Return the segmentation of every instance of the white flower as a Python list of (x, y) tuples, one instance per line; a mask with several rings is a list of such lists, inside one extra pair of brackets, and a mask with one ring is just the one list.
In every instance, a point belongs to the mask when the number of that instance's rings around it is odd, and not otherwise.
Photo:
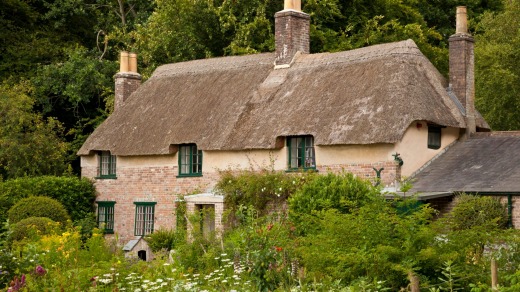
[(151, 281), (149, 280), (143, 280), (143, 283), (149, 283)]
[(162, 265), (167, 266), (171, 265), (169, 264), (171, 263), (165, 263)]
[(228, 281), (225, 279), (220, 282), (224, 283), (227, 283)]
[(139, 288), (138, 288), (133, 291), (135, 292), (139, 292), (143, 291)]
[(164, 282), (164, 280), (159, 278), (159, 279), (156, 280), (156, 282), (160, 283)]
[(115, 271), (115, 268), (110, 268), (111, 271)]
[(220, 255), (224, 257), (228, 255), (226, 253), (222, 253), (222, 254)]
[(174, 269), (171, 270), (172, 273), (176, 272), (178, 270), (174, 268)]
[(98, 281), (104, 284), (108, 284), (112, 282), (112, 279), (102, 279), (104, 278), (98, 280)]
[(111, 274), (105, 274), (102, 276), (106, 277), (110, 277), (113, 275)]
[(199, 274), (193, 274), (193, 277), (199, 277), (201, 275)]

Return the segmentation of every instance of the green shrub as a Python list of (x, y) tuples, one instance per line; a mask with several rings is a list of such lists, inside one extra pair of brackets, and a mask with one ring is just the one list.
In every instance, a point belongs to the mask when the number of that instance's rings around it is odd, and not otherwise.
[(11, 208), (8, 212), (8, 218), (10, 223), (14, 224), (19, 222), (24, 219), (31, 217), (46, 217), (51, 219), (57, 222), (64, 223), (68, 220), (71, 220), (64, 206), (58, 201), (54, 199), (48, 197), (42, 196), (33, 196), (21, 200)]
[(240, 206), (252, 206), (262, 214), (267, 213), (268, 203), (278, 203), (284, 201), (297, 190), (307, 181), (316, 175), (310, 172), (288, 173), (277, 171), (268, 170), (258, 171), (245, 171), (235, 172), (228, 170), (220, 173), (221, 177), (215, 188), (216, 192), (225, 196), (225, 200), (226, 208), (234, 212)]
[(146, 241), (153, 252), (156, 252), (164, 249), (169, 250), (173, 249), (180, 240), (185, 240), (185, 231), (181, 230), (180, 231), (174, 230), (159, 229), (155, 231), (151, 234), (146, 237)]
[(11, 232), (10, 239), (14, 241), (19, 241), (25, 238), (29, 238), (36, 234), (42, 235), (46, 235), (51, 233), (56, 227), (56, 222), (46, 217), (30, 217), (26, 218), (11, 226)]
[(291, 220), (304, 229), (313, 225), (313, 215), (317, 212), (334, 209), (344, 214), (349, 213), (370, 202), (377, 200), (384, 200), (380, 194), (378, 189), (372, 186), (370, 182), (356, 177), (350, 173), (343, 173), (337, 174), (329, 173), (326, 175), (319, 175), (314, 177), (301, 187), (294, 195), (289, 198), (289, 214)]
[(91, 181), (74, 177), (65, 177), (43, 176), (39, 177), (21, 178), (0, 182), (0, 222), (5, 221), (7, 212), (13, 205), (21, 199), (31, 196), (47, 196), (60, 201), (64, 206), (74, 222), (88, 216), (94, 211), (95, 193), (95, 189)]
[(449, 223), (448, 226), (453, 230), (464, 230), (476, 227), (480, 227), (488, 229), (505, 228), (508, 222), (508, 218), (505, 207), (495, 198), (487, 196), (478, 196), (465, 194), (461, 194), (455, 198), (455, 205), (447, 218)]

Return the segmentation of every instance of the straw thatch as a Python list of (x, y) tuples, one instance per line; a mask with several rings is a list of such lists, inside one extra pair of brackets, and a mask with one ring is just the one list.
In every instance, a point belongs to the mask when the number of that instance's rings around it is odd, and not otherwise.
[(509, 192), (520, 193), (520, 154), (520, 132), (491, 132), (487, 133), (477, 133), (467, 140), (456, 144), (416, 175), (412, 192), (471, 192), (504, 194)]
[[(345, 52), (297, 55), (290, 68), (274, 69), (274, 53), (200, 60), (161, 66), (127, 101), (125, 105), (113, 113), (86, 141), (78, 154), (87, 155), (94, 150), (109, 150), (116, 155), (150, 155), (167, 154), (175, 151), (175, 145), (186, 143), (196, 143), (201, 150), (269, 149), (281, 146), (279, 137), (306, 134), (315, 136), (315, 145), (394, 143), (400, 140), (408, 126), (415, 120), (424, 120), (441, 125), (461, 128), (465, 127), (464, 117), (457, 105), (456, 98), (447, 93), (445, 80), (419, 50), (412, 40), (374, 46)], [(484, 128), (488, 126), (480, 119), (479, 125)]]

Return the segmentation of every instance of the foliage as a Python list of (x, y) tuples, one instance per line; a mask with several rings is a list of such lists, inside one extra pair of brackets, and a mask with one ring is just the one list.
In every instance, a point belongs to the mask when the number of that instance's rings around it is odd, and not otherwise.
[(36, 235), (48, 235), (54, 230), (56, 222), (51, 219), (47, 217), (28, 217), (11, 226), (12, 232), (10, 236), (10, 240), (15, 241), (21, 241), (21, 240), (34, 237)]
[(184, 231), (180, 230), (181, 231), (173, 230), (160, 229), (155, 231), (146, 237), (146, 241), (153, 252), (157, 252), (163, 250), (169, 251), (174, 248), (178, 242), (185, 240), (185, 236)]
[(234, 212), (241, 206), (252, 206), (262, 214), (266, 214), (269, 208), (268, 202), (275, 206), (284, 201), (309, 180), (317, 174), (311, 172), (299, 173), (287, 173), (280, 171), (274, 171), (265, 169), (261, 171), (246, 170), (238, 171), (227, 170), (220, 173), (220, 178), (214, 190), (219, 194), (224, 195), (226, 208)]
[(504, 1), (505, 7), (504, 12), (494, 13), (488, 12), (484, 14), (478, 28), (478, 32), (476, 36), (475, 50), (476, 106), (494, 130), (520, 130), (520, 120), (517, 113), (520, 108), (520, 20), (520, 1)]
[(76, 177), (65, 177), (43, 176), (42, 177), (24, 178), (19, 178), (0, 182), (0, 220), (4, 221), (8, 210), (17, 202), (21, 199), (31, 196), (47, 196), (57, 200), (63, 204), (70, 215), (72, 220), (75, 221), (92, 216), (94, 209), (95, 193), (95, 189), (92, 182), (86, 179), (80, 179)]
[(492, 230), (498, 228), (505, 228), (508, 222), (508, 218), (505, 206), (502, 205), (499, 200), (492, 197), (475, 195), (461, 194), (456, 197), (454, 201), (455, 203), (453, 209), (447, 217), (447, 226), (453, 230), (462, 230), (480, 227), (488, 230)]
[(9, 209), (8, 216), (9, 221), (13, 224), (17, 223), (24, 219), (32, 217), (46, 217), (51, 219), (54, 221), (62, 223), (66, 223), (70, 218), (64, 206), (58, 200), (43, 196), (33, 196), (22, 199)]
[(334, 209), (341, 213), (350, 213), (368, 203), (383, 199), (377, 188), (373, 187), (370, 182), (356, 177), (351, 173), (344, 173), (338, 174), (329, 173), (325, 175), (318, 175), (311, 178), (289, 198), (289, 213), (292, 221), (301, 228), (300, 232), (305, 232), (305, 229), (311, 229), (315, 227), (314, 222), (315, 217), (319, 212)]
[(10, 178), (25, 176), (50, 175), (61, 175), (67, 170), (66, 158), (67, 144), (60, 137), (62, 130), (62, 126), (60, 122), (52, 118), (45, 119), (42, 115), (33, 110), (33, 101), (29, 96), (34, 89), (26, 82), (11, 84), (3, 81), (0, 85), (0, 121), (2, 125), (0, 129), (0, 180)]

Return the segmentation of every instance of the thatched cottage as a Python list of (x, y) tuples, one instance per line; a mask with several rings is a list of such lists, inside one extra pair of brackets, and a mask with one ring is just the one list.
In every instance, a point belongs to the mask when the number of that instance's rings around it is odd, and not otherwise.
[[(116, 76), (116, 99), (114, 112), (87, 140), (78, 153), (81, 157), (82, 176), (94, 179), (96, 187), (99, 221), (110, 232), (117, 233), (123, 244), (160, 228), (175, 228), (175, 195), (199, 191), (199, 194), (186, 197), (188, 210), (207, 209), (215, 213), (215, 220), (204, 226), (211, 230), (221, 228), (223, 197), (211, 193), (220, 169), (252, 167), (271, 164), (278, 170), (314, 169), (321, 172), (346, 170), (369, 179), (375, 179), (379, 170), (382, 184), (389, 188), (395, 187), (401, 177), (410, 177), (451, 148), (481, 131), (489, 131), (489, 126), (474, 108), (473, 39), (467, 32), (465, 7), (458, 10), (457, 32), (450, 39), (450, 81), (446, 80), (421, 52), (412, 40), (372, 46), (344, 52), (309, 54), (309, 15), (301, 11), (299, 1), (286, 0), (284, 10), (275, 14), (276, 53), (206, 59), (165, 65), (158, 68), (150, 79), (141, 85), (134, 54), (121, 53), (121, 71)], [(438, 194), (425, 198), (442, 207), (445, 196), (450, 196), (447, 188), (442, 196)]]

